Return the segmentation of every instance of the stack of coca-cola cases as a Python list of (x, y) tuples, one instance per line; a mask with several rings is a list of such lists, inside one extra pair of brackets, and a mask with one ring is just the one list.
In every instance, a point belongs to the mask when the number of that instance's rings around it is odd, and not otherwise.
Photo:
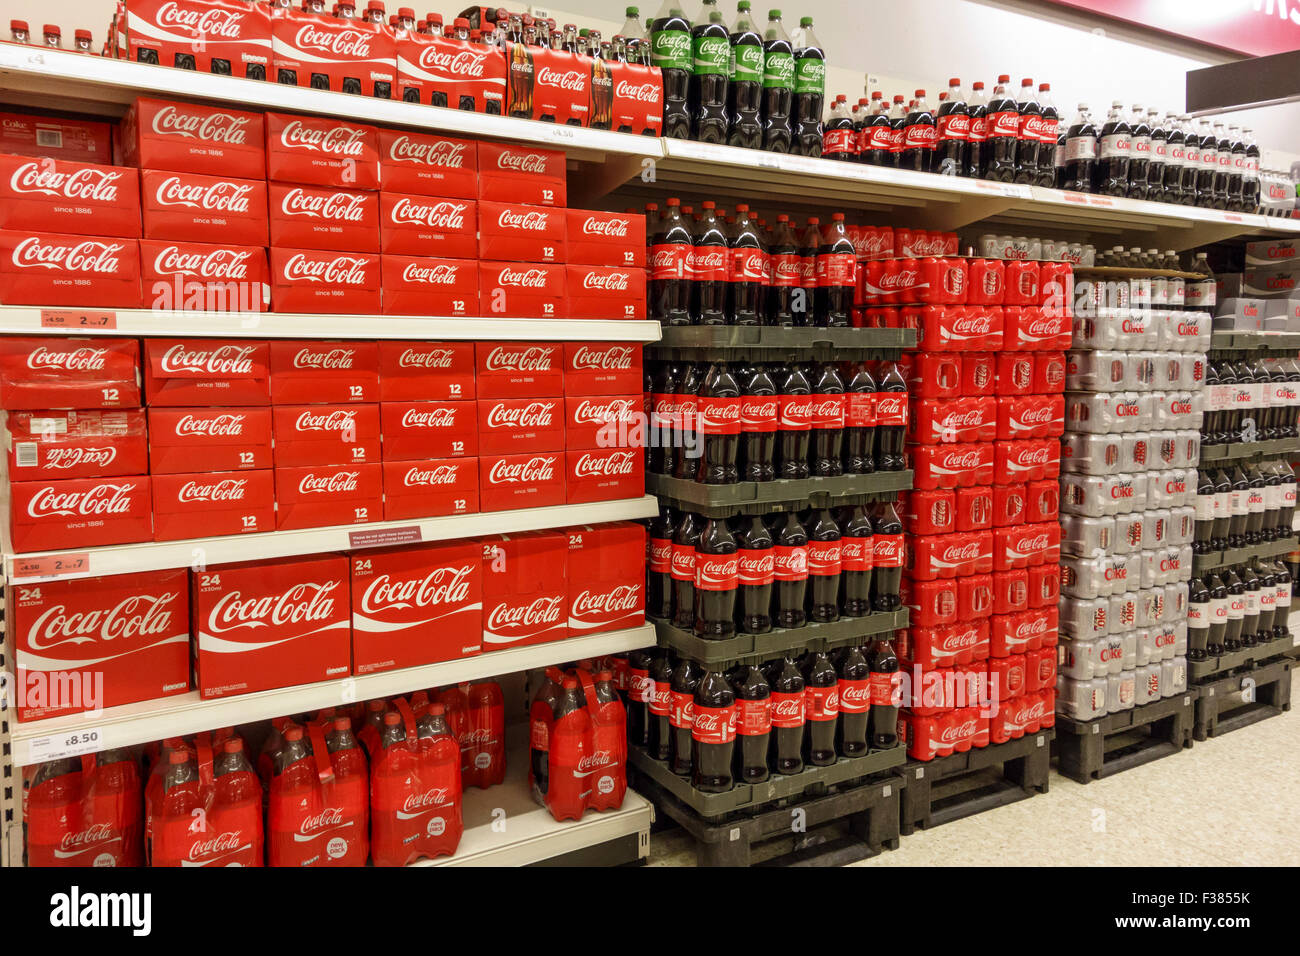
[[(503, 783), (506, 769), (504, 701), (498, 683), (478, 682), (273, 720), (268, 724), (219, 729), (133, 748), (121, 748), (24, 767), (27, 863), (34, 866), (324, 866), (397, 865), (456, 852), (463, 829), (462, 789)], [(599, 716), (618, 725), (622, 707), (610, 691)]]
[(1077, 285), (1073, 351), (1069, 354), (1062, 487), (1061, 649), (1058, 706), (1060, 713), (1085, 721), (1182, 693), (1187, 689), (1188, 583), (1192, 574), (1196, 495), (1207, 349), (1211, 341), (1211, 315), (1189, 303), (1182, 279), (1134, 275), (1090, 279)]
[(119, 0), (109, 28), (110, 52), (116, 58), (310, 88), (578, 126), (657, 136), (662, 129), (663, 91), (659, 68), (606, 60), (523, 42), (486, 43), (481, 35), (497, 23), (504, 32), (506, 11), (493, 7), (472, 7), (444, 25), (442, 15), (430, 14), (418, 22), (413, 9), (402, 7), (390, 18), (381, 0), (335, 3), (329, 13), (323, 0), (306, 0), (298, 10), (285, 0), (272, 3), (226, 0)]
[(914, 476), (912, 493), (903, 495), (907, 550), (902, 602), (910, 608), (910, 629), (898, 632), (898, 652), (907, 681), (899, 731), (913, 759), (926, 760), (1017, 738), (1054, 724), (1060, 531), (1058, 520), (1059, 438), (1064, 428), (1066, 351), (1070, 344), (1071, 267), (1067, 264), (952, 257), (916, 260), (913, 250), (897, 243), (895, 260), (867, 262), (866, 293), (872, 308), (896, 310), (919, 332), (917, 350), (905, 356), (911, 400), (907, 454)]

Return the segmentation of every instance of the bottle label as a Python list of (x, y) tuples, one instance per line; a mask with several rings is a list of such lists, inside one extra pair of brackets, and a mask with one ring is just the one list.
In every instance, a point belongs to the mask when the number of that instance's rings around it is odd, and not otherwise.
[(1067, 139), (1066, 146), (1066, 161), (1071, 162), (1087, 160), (1095, 160), (1097, 156), (1097, 139), (1092, 136), (1076, 136)]
[(769, 733), (772, 726), (772, 704), (770, 697), (759, 700), (736, 700), (737, 717), (736, 733), (743, 736), (761, 736)]
[(1219, 166), (1222, 171), (1230, 171), (1234, 165), (1234, 155), (1230, 152), (1220, 152), (1219, 157)]
[(817, 282), (816, 253), (806, 255), (802, 255), (800, 262), (800, 283), (804, 288), (815, 289)]
[(839, 128), (831, 129), (827, 128), (823, 134), (823, 154), (829, 154), (852, 153), (856, 151), (856, 138), (855, 131), (850, 128)]
[(1219, 162), (1218, 159), (1218, 150), (1202, 147), (1202, 169), (1209, 171), (1217, 171)]
[(653, 695), (649, 703), (650, 712), (656, 716), (667, 717), (671, 714), (672, 704), (671, 683), (666, 681), (653, 681)]
[(1133, 137), (1131, 141), (1131, 146), (1134, 159), (1145, 160), (1149, 160), (1151, 152), (1152, 142), (1149, 136)]
[(1168, 145), (1166, 140), (1160, 139), (1152, 139), (1152, 156), (1155, 161), (1161, 163), (1166, 163), (1168, 159)]
[(1189, 628), (1196, 629), (1208, 627), (1208, 623), (1205, 612), (1208, 606), (1201, 603), (1194, 603), (1188, 602), (1187, 621)]
[(840, 541), (822, 541), (810, 540), (807, 547), (807, 566), (809, 575), (824, 576), (838, 576), (841, 572), (841, 546)]
[(700, 36), (693, 39), (693, 66), (695, 75), (728, 75), (730, 66), (730, 44), (727, 38), (712, 36)]
[(791, 288), (800, 286), (802, 281), (802, 257), (795, 253), (776, 253), (769, 257), (772, 287)]
[(1276, 602), (1276, 593), (1274, 588), (1270, 587), (1266, 587), (1261, 590), (1258, 595), (1258, 602), (1261, 613), (1274, 610)]
[(869, 677), (860, 679), (849, 679), (839, 678), (837, 687), (838, 691), (839, 709), (841, 713), (864, 713), (868, 711), (872, 702), (871, 682)]
[(1228, 600), (1226, 597), (1217, 599), (1211, 598), (1209, 605), (1210, 617), (1210, 621), (1211, 625), (1226, 625), (1229, 613), (1228, 608)]
[(792, 53), (782, 52), (768, 52), (765, 57), (763, 80), (763, 86), (768, 89), (775, 88), (789, 89), (793, 87), (794, 79), (794, 59)]
[(695, 246), (688, 262), (690, 278), (698, 282), (729, 282), (731, 277), (730, 272), (731, 257), (726, 246)]
[(938, 131), (933, 124), (918, 123), (909, 125), (904, 128), (903, 149), (934, 149), (938, 139)]
[(1169, 144), (1168, 151), (1168, 162), (1172, 165), (1176, 165), (1181, 166), (1185, 164), (1186, 158), (1186, 149), (1184, 144), (1180, 143)]
[(969, 133), (968, 138), (970, 142), (984, 142), (988, 137), (989, 133), (988, 116), (975, 117), (970, 119)]
[(964, 113), (950, 113), (938, 119), (937, 137), (944, 139), (964, 141), (969, 139), (971, 131), (971, 121), (969, 115)]
[(676, 691), (670, 693), (671, 708), (669, 714), (670, 725), (677, 728), (691, 728), (694, 722), (694, 704), (693, 693)]
[(816, 285), (821, 288), (850, 287), (856, 285), (857, 275), (857, 265), (856, 256), (852, 253), (829, 253), (816, 255), (815, 264)]
[(725, 554), (707, 554), (697, 550), (695, 557), (695, 588), (704, 591), (733, 591), (737, 588), (739, 559), (737, 553)]
[(1066, 143), (1058, 140), (1054, 152), (1054, 165), (1058, 170), (1063, 168), (1066, 163), (1066, 156), (1067, 152)]
[(690, 32), (676, 30), (653, 32), (651, 38), (651, 57), (652, 65), (660, 69), (675, 69), (692, 71), (692, 45)]
[(873, 672), (870, 677), (872, 702), (873, 706), (888, 707), (897, 707), (902, 705), (903, 680), (902, 672)]
[(773, 432), (777, 429), (778, 413), (778, 398), (774, 395), (743, 395), (740, 400), (741, 405), (740, 416), (740, 430), (745, 433), (756, 432)]
[(810, 721), (833, 721), (837, 719), (839, 709), (838, 684), (827, 687), (815, 687), (807, 686), (804, 691), (805, 703), (805, 720)]
[(650, 538), (650, 553), (649, 566), (652, 573), (671, 573), (672, 561), (672, 543), (671, 539)]
[(1047, 117), (1041, 117), (1037, 126), (1038, 134), (1038, 138), (1040, 142), (1053, 145), (1057, 144), (1059, 131), (1059, 123), (1058, 119)]
[(778, 395), (779, 429), (783, 431), (800, 431), (810, 429), (811, 423), (813, 400), (813, 396), (802, 394)]
[(893, 131), (890, 126), (882, 125), (875, 125), (867, 128), (864, 134), (863, 150), (882, 151), (891, 151), (893, 138)]
[(1132, 142), (1129, 134), (1111, 134), (1101, 137), (1099, 156), (1101, 160), (1114, 159), (1126, 159), (1130, 157), (1132, 149)]
[(741, 401), (739, 397), (722, 397), (700, 396), (698, 402), (697, 428), (700, 434), (705, 436), (716, 435), (723, 436), (740, 434), (741, 426), (740, 418), (741, 412)]
[(813, 57), (798, 57), (795, 63), (795, 94), (800, 95), (823, 95), (825, 83), (825, 63), (824, 59)]
[(695, 581), (695, 551), (693, 545), (684, 545), (674, 542), (671, 549), (671, 577), (676, 580)]
[(1024, 114), (1019, 116), (1018, 137), (1021, 141), (1036, 142), (1042, 141), (1042, 117), (1038, 114)]
[(1247, 590), (1246, 594), (1245, 613), (1248, 616), (1257, 616), (1259, 612), (1259, 607), (1258, 592), (1253, 590)]
[(813, 396), (810, 425), (814, 429), (843, 429), (845, 422), (845, 394), (817, 394)]
[(736, 82), (748, 82), (761, 83), (763, 78), (764, 58), (762, 47), (756, 44), (747, 44), (733, 47), (734, 66), (733, 77)]
[(734, 704), (720, 708), (706, 707), (696, 704), (694, 711), (694, 718), (692, 726), (692, 739), (703, 744), (725, 744), (733, 742), (735, 738), (738, 718), (737, 709)]
[(1292, 596), (1292, 585), (1289, 583), (1284, 583), (1277, 587), (1275, 599), (1276, 609), (1289, 608)]
[(773, 549), (774, 571), (774, 579), (778, 581), (795, 582), (805, 580), (808, 575), (808, 548), (802, 545), (790, 546), (776, 545)]
[(805, 696), (803, 691), (788, 693), (773, 692), (770, 697), (771, 711), (771, 724), (773, 728), (789, 729), (802, 727), (805, 722)]
[(1017, 111), (1012, 110), (989, 114), (987, 118), (987, 138), (1018, 138), (1020, 129), (1020, 117)]
[(1195, 503), (1195, 521), (1212, 521), (1214, 514), (1215, 495), (1211, 494), (1198, 494)]
[(687, 278), (690, 270), (690, 260), (693, 247), (689, 245), (678, 243), (652, 245), (650, 249), (650, 278), (654, 281), (661, 281)]
[(762, 250), (745, 247), (741, 247), (731, 250), (731, 264), (730, 275), (731, 281), (739, 283), (766, 283), (768, 274), (768, 257)]
[(739, 586), (758, 587), (772, 584), (775, 578), (775, 561), (773, 549), (769, 547), (760, 549), (742, 549), (738, 551), (737, 580)]
[(904, 560), (903, 534), (874, 534), (873, 539), (873, 567), (877, 569), (896, 568), (903, 568)]
[(1230, 621), (1242, 619), (1245, 615), (1246, 605), (1244, 594), (1230, 596), (1228, 602), (1228, 618)]
[(1247, 499), (1247, 507), (1249, 512), (1254, 513), (1263, 513), (1265, 509), (1264, 492), (1264, 488), (1252, 488), (1248, 490)]
[(535, 751), (548, 751), (549, 747), (549, 738), (547, 722), (544, 720), (535, 720), (530, 721), (530, 748)]
[(870, 392), (854, 392), (845, 394), (845, 426), (851, 428), (874, 428), (877, 424), (876, 401), (876, 393)]
[(1201, 151), (1199, 146), (1187, 145), (1184, 152), (1184, 165), (1190, 168), (1199, 168), (1201, 161)]
[(885, 427), (906, 426), (908, 421), (908, 407), (907, 394), (903, 392), (876, 392), (875, 397), (876, 421), (878, 427)]
[(643, 703), (648, 704), (652, 701), (654, 694), (654, 682), (649, 678), (648, 671), (637, 669), (629, 669), (628, 678), (628, 685), (629, 701), (635, 703)]
[(841, 565), (843, 572), (867, 572), (872, 570), (874, 566), (874, 537), (843, 537), (840, 542), (841, 548)]

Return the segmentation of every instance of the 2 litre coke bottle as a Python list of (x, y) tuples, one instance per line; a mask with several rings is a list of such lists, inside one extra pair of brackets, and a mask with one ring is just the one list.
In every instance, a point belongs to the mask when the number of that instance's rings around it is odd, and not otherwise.
[(792, 297), (801, 284), (801, 260), (797, 240), (787, 214), (779, 214), (770, 247), (771, 283), (767, 290), (766, 324), (792, 328), (795, 324)]
[(777, 474), (783, 479), (800, 479), (809, 477), (808, 453), (812, 410), (811, 386), (801, 366), (791, 364), (777, 383), (778, 393)]
[(761, 37), (751, 15), (750, 0), (741, 0), (737, 5), (737, 20), (730, 36), (732, 78), (729, 87), (730, 105), (727, 144), (735, 147), (756, 149), (762, 146), (761, 110), (762, 106), (764, 58)]
[(959, 78), (950, 78), (947, 100), (940, 105), (936, 115), (937, 133), (937, 144), (931, 171), (944, 175), (957, 176), (967, 175), (969, 141), (971, 130), (971, 119), (968, 106), (961, 89)]
[(852, 377), (847, 384), (845, 397), (844, 472), (850, 474), (869, 474), (875, 472), (876, 416), (876, 384), (866, 364), (862, 363), (852, 368)]
[(984, 178), (988, 154), (988, 109), (983, 82), (974, 82), (972, 86), (972, 92), (968, 108), (969, 118), (969, 130), (964, 167), (960, 174), (968, 178)]
[(702, 678), (694, 694), (694, 717), (692, 731), (692, 784), (696, 790), (708, 793), (725, 792), (733, 788), (732, 766), (737, 724), (737, 712), (734, 693), (724, 674), (709, 669)]
[(736, 225), (730, 240), (731, 261), (730, 270), (730, 316), (733, 324), (745, 326), (759, 325), (762, 319), (768, 271), (767, 253), (756, 220), (751, 218), (749, 205), (741, 204), (736, 206)]
[(908, 410), (906, 382), (897, 364), (890, 362), (877, 382), (875, 397), (876, 443), (876, 471), (900, 471), (904, 469), (904, 447)]
[(1065, 155), (1062, 179), (1058, 184), (1059, 188), (1070, 191), (1088, 193), (1093, 190), (1094, 172), (1098, 151), (1098, 133), (1091, 117), (1088, 105), (1081, 102), (1078, 107), (1078, 114), (1066, 133)]
[(856, 161), (858, 157), (855, 125), (849, 110), (846, 96), (839, 95), (832, 106), (830, 118), (825, 125), (823, 136), (822, 158), (841, 161)]
[(741, 393), (735, 377), (725, 363), (714, 363), (709, 369), (700, 388), (698, 403), (699, 430), (703, 441), (703, 460), (700, 477), (703, 483), (712, 485), (733, 484), (739, 480), (737, 461), (741, 423)]
[(782, 518), (778, 515), (778, 526), (774, 531), (774, 578), (776, 590), (775, 626), (782, 628), (800, 628), (806, 623), (805, 598), (808, 582), (808, 537), (794, 512), (789, 512)]
[(671, 574), (673, 581), (673, 625), (683, 630), (694, 631), (696, 605), (695, 588), (696, 575), (695, 571), (696, 549), (702, 526), (702, 519), (694, 513), (684, 511), (674, 533), (671, 551)]
[(865, 755), (868, 750), (869, 723), (872, 703), (870, 664), (860, 647), (851, 646), (842, 650), (837, 662), (839, 717), (836, 736), (836, 750), (842, 757), (856, 757)]
[(861, 162), (877, 166), (893, 166), (892, 139), (892, 129), (887, 109), (880, 92), (876, 91), (872, 95), (870, 113), (866, 119), (861, 134), (859, 157)]
[(734, 759), (734, 775), (737, 783), (750, 784), (765, 782), (769, 776), (767, 760), (772, 728), (771, 688), (759, 668), (752, 665), (741, 665), (732, 681), (737, 717), (736, 723), (737, 743)]
[(787, 154), (791, 150), (791, 113), (794, 99), (795, 63), (793, 46), (781, 20), (781, 10), (775, 9), (769, 11), (769, 20), (764, 31), (763, 124), (763, 150)]
[(899, 709), (901, 700), (901, 685), (898, 680), (900, 667), (898, 659), (890, 642), (882, 635), (875, 638), (869, 653), (872, 692), (871, 721), (871, 743), (874, 750), (890, 749), (898, 744), (897, 730)]
[(1040, 167), (1040, 151), (1043, 146), (1041, 124), (1042, 108), (1038, 101), (1031, 78), (1024, 78), (1022, 82), (1020, 94), (1016, 107), (1018, 118), (1018, 134), (1015, 183), (1032, 184), (1037, 183)]
[(811, 511), (805, 526), (807, 536), (808, 594), (807, 619), (814, 622), (830, 622), (839, 618), (839, 599), (842, 571), (841, 531), (827, 507)]
[(1000, 75), (987, 108), (987, 142), (988, 158), (984, 170), (984, 178), (1001, 182), (1015, 182), (1017, 170), (1017, 158), (1020, 127), (1020, 117), (1016, 103), (1006, 87), (1010, 80), (1009, 75)]
[(671, 619), (673, 604), (673, 587), (671, 570), (673, 529), (676, 516), (674, 510), (666, 504), (661, 504), (659, 511), (648, 525), (647, 601), (646, 616), (658, 619)]
[(1050, 84), (1044, 83), (1038, 86), (1038, 99), (1041, 113), (1036, 125), (1039, 143), (1037, 176), (1033, 184), (1046, 187), (1055, 186), (1057, 176), (1056, 161), (1060, 116), (1051, 94)]
[(938, 133), (936, 120), (926, 101), (926, 90), (919, 89), (915, 91), (916, 98), (906, 118), (899, 168), (929, 173), (934, 167), (934, 156), (938, 141)]
[(800, 773), (803, 769), (802, 747), (805, 725), (805, 681), (794, 659), (787, 657), (769, 662), (766, 676), (771, 690), (770, 699), (772, 728), (768, 755), (770, 771), (777, 774), (788, 775)]
[(706, 201), (701, 204), (703, 216), (695, 230), (694, 247), (689, 273), (693, 286), (691, 293), (694, 301), (693, 318), (699, 325), (722, 325), (727, 323), (727, 310), (731, 273), (731, 255), (723, 222), (718, 219), (714, 201)]
[(903, 562), (903, 527), (893, 502), (882, 501), (878, 503), (872, 518), (873, 536), (872, 608), (878, 612), (893, 612), (901, 606), (900, 591)]
[(730, 34), (717, 7), (717, 0), (703, 0), (703, 7), (691, 31), (693, 63), (691, 79), (692, 139), (707, 143), (724, 143), (728, 131), (728, 91), (731, 53)]
[(650, 23), (650, 41), (651, 63), (661, 71), (664, 97), (664, 120), (663, 135), (670, 138), (689, 139), (691, 134), (691, 118), (689, 108), (690, 83), (693, 67), (691, 26), (683, 11), (681, 0), (665, 0), (658, 14)]
[(839, 712), (838, 697), (838, 674), (824, 651), (812, 650), (803, 658), (802, 669), (805, 685), (805, 732), (803, 754), (804, 762), (812, 766), (827, 766), (836, 762), (836, 736)]
[(1131, 128), (1121, 115), (1122, 105), (1119, 101), (1114, 101), (1106, 122), (1100, 130), (1098, 158), (1094, 174), (1094, 187), (1092, 191), (1098, 194), (1120, 197), (1126, 196), (1129, 182), (1129, 172), (1132, 155)]
[(671, 711), (671, 689), (674, 669), (667, 649), (657, 648), (652, 651), (648, 676), (653, 686), (649, 708), (649, 724), (646, 747), (649, 754), (654, 760), (667, 761), (671, 755), (672, 746), (670, 717)]
[(738, 583), (738, 547), (725, 519), (709, 517), (706, 521), (696, 545), (695, 570), (696, 574), (695, 589), (696, 604), (694, 630), (697, 637), (719, 640), (733, 636), (735, 631), (735, 607)]
[(668, 326), (682, 326), (692, 324), (691, 303), (692, 284), (690, 270), (694, 247), (694, 240), (690, 228), (681, 213), (679, 197), (669, 197), (665, 202), (665, 215), (655, 226), (650, 241), (650, 272), (649, 311), (652, 318)]
[(842, 582), (842, 594), (841, 611), (845, 617), (864, 617), (872, 612), (871, 594), (874, 563), (874, 526), (870, 516), (862, 505), (853, 505), (843, 509), (840, 518)]
[(794, 112), (792, 152), (809, 157), (821, 157), (823, 137), (822, 119), (825, 93), (825, 57), (823, 49), (813, 30), (813, 18), (804, 16), (799, 20), (803, 43), (795, 52), (794, 69)]
[(843, 473), (842, 460), (843, 435), (845, 423), (845, 388), (836, 366), (828, 363), (816, 369), (812, 389), (812, 405), (810, 426), (811, 448), (810, 475), (817, 477), (834, 477)]
[(740, 525), (734, 534), (738, 550), (737, 581), (738, 586), (737, 609), (737, 626), (740, 631), (752, 634), (768, 633), (772, 627), (771, 610), (775, 575), (774, 538), (759, 514), (739, 517)]
[(694, 698), (703, 674), (698, 664), (688, 659), (683, 659), (674, 667), (671, 688), (671, 707), (669, 719), (672, 744), (670, 760), (670, 768), (675, 775), (686, 777), (692, 776), (693, 752)]

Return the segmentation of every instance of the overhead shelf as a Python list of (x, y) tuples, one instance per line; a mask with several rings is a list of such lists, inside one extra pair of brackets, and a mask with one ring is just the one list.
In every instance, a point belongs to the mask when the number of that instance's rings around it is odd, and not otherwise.
[(229, 563), (403, 544), (458, 539), (481, 535), (517, 532), (652, 517), (659, 509), (655, 498), (648, 496), (610, 501), (418, 519), (161, 542), (145, 542), (86, 549), (18, 554), (6, 553), (3, 561), (8, 584), (25, 584), (60, 579), (194, 567), (208, 567)]
[(660, 336), (659, 322), (631, 320), (572, 320), (548, 318), (438, 317), (189, 311), (135, 309), (123, 310), (84, 310), (62, 307), (0, 306), (0, 333), (23, 334), (137, 336), (180, 336), (331, 339), (336, 338), (467, 340), (594, 341), (655, 342)]
[(1300, 351), (1300, 332), (1273, 332), (1263, 331), (1253, 332), (1222, 330), (1213, 332), (1210, 350), (1245, 350)]
[(893, 497), (897, 492), (911, 489), (913, 477), (911, 470), (877, 472), (870, 474), (759, 482), (746, 481), (723, 485), (714, 485), (657, 474), (646, 474), (647, 490), (675, 507), (710, 517), (727, 517), (737, 514), (752, 514), (786, 510), (858, 504), (886, 495)]
[(625, 652), (655, 644), (654, 627), (644, 626), (497, 651), (439, 663), (208, 700), (201, 699), (197, 691), (149, 701), (27, 723), (9, 722), (13, 764), (20, 766), (71, 755), (146, 743), (169, 737), (338, 706), (342, 702), (394, 697), (423, 689), (481, 679), (576, 660)]

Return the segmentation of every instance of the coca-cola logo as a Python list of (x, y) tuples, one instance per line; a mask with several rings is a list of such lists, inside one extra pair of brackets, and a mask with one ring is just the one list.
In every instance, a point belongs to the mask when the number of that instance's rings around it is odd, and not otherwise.
[(630, 278), (629, 274), (625, 272), (611, 272), (604, 274), (595, 271), (584, 274), (582, 284), (583, 290), (594, 290), (608, 292), (626, 292), (629, 286)]
[(531, 174), (546, 174), (549, 170), (550, 157), (546, 154), (523, 152), (508, 149), (500, 152), (497, 158), (497, 165), (499, 169)]
[(309, 839), (318, 836), (321, 832), (343, 826), (345, 818), (343, 809), (339, 807), (328, 807), (317, 813), (306, 816), (300, 821), (298, 832), (294, 838), (301, 840)]
[(544, 67), (536, 73), (536, 81), (538, 85), (553, 87), (570, 92), (585, 90), (586, 72), (579, 70), (560, 71)]
[(243, 434), (243, 426), (246, 416), (242, 414), (222, 413), (208, 416), (191, 414), (185, 414), (177, 420), (174, 431), (178, 437), (237, 437)]
[(220, 377), (242, 377), (252, 375), (254, 368), (255, 346), (239, 345), (221, 345), (210, 349), (194, 348), (189, 344), (182, 343), (170, 347), (160, 359), (160, 371), (165, 374), (194, 373)]
[(573, 601), (572, 612), (574, 617), (587, 617), (632, 612), (637, 610), (642, 587), (638, 584), (614, 586), (610, 591), (594, 593), (584, 589)]
[(243, 837), (241, 831), (228, 831), (206, 840), (199, 840), (192, 843), (189, 850), (188, 857), (191, 862), (212, 862), (213, 858), (219, 858), (233, 853), (243, 849)]
[(181, 176), (169, 176), (160, 182), (155, 191), (155, 200), (161, 206), (183, 206), (200, 210), (235, 215), (250, 215), (252, 193), (255, 187), (254, 183), (242, 183), (224, 180), (210, 183), (187, 182)]
[(403, 269), (402, 276), (403, 282), (431, 285), (454, 286), (459, 282), (461, 266), (443, 262), (433, 266), (427, 266), (421, 265), (419, 260), (409, 262)]
[(341, 588), (341, 583), (337, 580), (324, 582), (299, 582), (278, 593), (244, 596), (240, 590), (228, 590), (214, 604), (208, 614), (207, 627), (212, 634), (226, 633), (241, 628), (283, 627), (296, 626), (329, 619), (334, 616), (336, 604), (333, 594)]
[(181, 503), (207, 503), (243, 501), (248, 479), (240, 478), (209, 482), (187, 481), (178, 492), (177, 500)]
[(582, 234), (610, 238), (627, 238), (629, 221), (623, 218), (602, 218), (591, 216), (584, 220), (581, 229)]
[(18, 166), (11, 175), (10, 186), (15, 193), (37, 193), (47, 196), (82, 202), (115, 203), (119, 197), (119, 183), (123, 174), (112, 169), (87, 166), (76, 168), (68, 172), (57, 171), (52, 163), (29, 162)]
[(585, 452), (574, 466), (573, 477), (578, 478), (599, 478), (628, 476), (633, 473), (638, 454), (631, 451), (622, 451), (600, 455)]
[(31, 350), (26, 359), (27, 368), (34, 370), (49, 369), (77, 372), (101, 371), (105, 369), (108, 348), (76, 347), (57, 352), (43, 345)]
[(161, 275), (188, 275), (206, 279), (233, 281), (248, 279), (248, 269), (253, 252), (229, 248), (219, 248), (208, 252), (186, 251), (175, 245), (163, 248), (154, 260), (154, 271)]
[(78, 240), (62, 244), (56, 242), (44, 243), (39, 236), (31, 236), (16, 244), (11, 255), (11, 261), (17, 268), (42, 268), (58, 271), (104, 275), (115, 275), (122, 270), (121, 254), (125, 248), (125, 244), (91, 239)]
[(484, 626), (490, 631), (499, 632), (506, 629), (553, 625), (560, 622), (564, 608), (564, 600), (562, 596), (542, 596), (525, 605), (498, 604), (488, 615)]
[(451, 406), (441, 406), (425, 411), (420, 411), (413, 408), (407, 410), (403, 413), (401, 424), (403, 428), (446, 428), (453, 427), (456, 423), (456, 409)]
[(614, 88), (616, 94), (619, 98), (641, 103), (659, 104), (662, 94), (662, 89), (660, 85), (653, 83), (638, 84), (622, 80), (617, 83)]
[(85, 465), (103, 468), (111, 464), (116, 458), (117, 450), (114, 446), (98, 447), (75, 446), (67, 447), (53, 445), (45, 448), (45, 469), (64, 470)]
[(365, 284), (371, 259), (359, 256), (338, 255), (328, 259), (297, 252), (287, 260), (282, 271), (283, 279), (287, 282), (303, 281), (339, 285), (361, 286)]
[(572, 371), (609, 371), (616, 370), (625, 371), (632, 369), (633, 349), (627, 346), (610, 346), (603, 349), (598, 349), (585, 345), (579, 347), (572, 357), (571, 364)]
[(57, 515), (65, 517), (78, 516), (105, 518), (129, 514), (136, 503), (133, 493), (137, 488), (136, 482), (124, 482), (118, 483), (105, 483), (96, 485), (83, 491), (64, 491), (52, 486), (41, 488), (30, 498), (26, 509), (28, 516), (34, 519), (48, 518)]
[(615, 760), (613, 753), (607, 750), (600, 750), (583, 756), (579, 759), (576, 772), (581, 776), (589, 775), (613, 764)]
[(444, 201), (416, 201), (403, 197), (396, 202), (390, 212), (390, 221), (395, 224), (422, 225), (450, 231), (462, 231), (466, 230), (465, 215), (468, 206), (466, 202)]
[(545, 232), (549, 227), (551, 216), (550, 212), (538, 210), (531, 210), (524, 212), (518, 212), (508, 208), (502, 210), (498, 217), (498, 224), (500, 228), (540, 232)]
[(354, 433), (356, 429), (357, 411), (352, 409), (337, 409), (322, 413), (309, 410), (301, 413), (295, 423), (296, 430), (300, 432), (309, 431), (342, 432), (349, 432)]
[(390, 610), (464, 603), (469, 597), (475, 569), (471, 565), (453, 566), (434, 567), (422, 576), (395, 579), (389, 574), (378, 575), (367, 587), (362, 596), (362, 608), (365, 613), (374, 614)]
[(492, 484), (547, 482), (555, 480), (556, 456), (535, 456), (523, 461), (509, 461), (503, 458), (495, 461), (489, 471), (488, 478)]
[(398, 357), (398, 368), (441, 369), (451, 369), (456, 352), (449, 348), (429, 348), (423, 350), (407, 349)]
[(359, 484), (359, 472), (353, 471), (340, 471), (320, 475), (309, 473), (300, 479), (298, 485), (298, 492), (303, 495), (312, 494), (324, 494), (328, 495), (350, 493), (357, 492)]
[(488, 52), (478, 52), (471, 48), (457, 47), (435, 43), (428, 43), (421, 47), (417, 60), (418, 65), (425, 69), (439, 70), (446, 74), (453, 75), (458, 78), (478, 79), (484, 77)]
[(60, 856), (68, 856), (84, 852), (88, 848), (111, 840), (115, 840), (119, 838), (118, 832), (111, 823), (104, 822), (91, 824), (83, 830), (65, 833), (60, 841)]
[(602, 402), (591, 399), (582, 399), (573, 414), (573, 423), (578, 424), (603, 424), (619, 421), (628, 421), (637, 409), (637, 405), (634, 399), (613, 398)]
[(552, 370), (552, 359), (556, 351), (553, 347), (528, 347), (522, 348), (506, 346), (499, 346), (492, 349), (485, 360), (484, 365), (486, 371), (504, 371), (543, 372)]
[(202, 140), (208, 142), (233, 146), (247, 145), (250, 130), (249, 126), (254, 117), (237, 115), (216, 110), (205, 109), (190, 113), (178, 105), (169, 104), (159, 109), (154, 115), (151, 122), (153, 132), (160, 135), (171, 135)]
[(193, 35), (208, 39), (217, 38), (231, 40), (242, 39), (241, 28), (246, 12), (232, 9), (193, 4), (182, 6), (175, 2), (166, 2), (157, 9), (156, 22), (161, 27), (177, 27), (187, 30)]
[(443, 139), (428, 140), (416, 139), (406, 135), (398, 135), (392, 141), (389, 148), (389, 159), (395, 162), (415, 163), (437, 168), (452, 169), (463, 169), (466, 154), (471, 143), (459, 142)]
[(319, 218), (342, 223), (359, 223), (364, 221), (367, 209), (367, 194), (338, 191), (333, 193), (311, 192), (300, 187), (295, 187), (286, 193), (281, 202), (281, 210), (285, 215)]
[(32, 651), (45, 651), (63, 644), (78, 644), (124, 640), (168, 634), (173, 624), (172, 604), (179, 598), (177, 592), (166, 592), (159, 594), (134, 594), (124, 597), (110, 608), (96, 607), (84, 611), (69, 610), (66, 604), (51, 605), (32, 622), (26, 633), (26, 647)]
[(359, 128), (354, 128), (341, 124), (324, 127), (310, 126), (299, 120), (292, 120), (284, 126), (279, 137), (283, 147), (306, 149), (348, 158), (360, 158), (364, 155), (366, 130)]
[(544, 269), (517, 269), (513, 267), (505, 267), (497, 276), (497, 285), (527, 289), (544, 290), (548, 287), (549, 272)]
[(430, 468), (411, 467), (403, 476), (403, 486), (408, 488), (419, 487), (456, 486), (459, 482), (460, 476), (460, 466), (456, 464), (445, 464)]
[(297, 32), (294, 45), (300, 50), (316, 49), (333, 54), (340, 59), (368, 59), (372, 57), (370, 44), (373, 34), (351, 29), (322, 29), (315, 24), (310, 22), (303, 25)]
[(524, 405), (511, 405), (503, 402), (495, 404), (489, 409), (486, 423), (489, 428), (550, 428), (554, 421), (555, 402), (538, 400)]

